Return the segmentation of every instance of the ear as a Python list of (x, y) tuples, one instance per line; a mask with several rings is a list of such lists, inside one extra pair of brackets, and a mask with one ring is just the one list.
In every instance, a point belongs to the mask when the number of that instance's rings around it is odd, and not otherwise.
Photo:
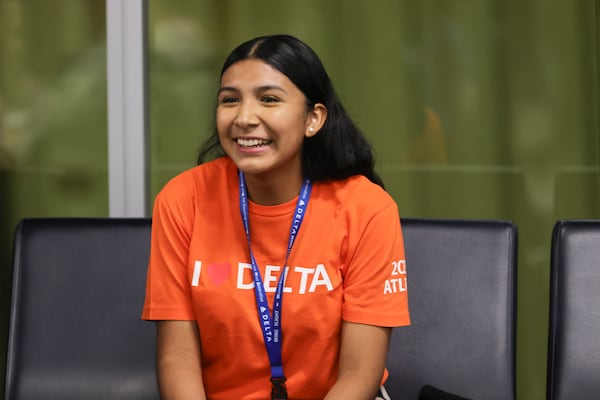
[(306, 122), (305, 133), (305, 137), (311, 137), (317, 134), (321, 129), (325, 123), (327, 116), (327, 109), (322, 103), (318, 103), (314, 105), (313, 109), (309, 111)]

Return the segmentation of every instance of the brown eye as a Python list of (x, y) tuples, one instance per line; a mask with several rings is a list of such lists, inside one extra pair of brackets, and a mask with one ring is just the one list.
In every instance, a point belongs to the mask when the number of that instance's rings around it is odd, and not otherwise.
[(265, 96), (261, 98), (261, 101), (265, 103), (276, 103), (280, 101), (277, 97), (273, 96)]
[(220, 101), (220, 103), (227, 104), (229, 104), (237, 102), (238, 99), (236, 97), (232, 96), (224, 96)]

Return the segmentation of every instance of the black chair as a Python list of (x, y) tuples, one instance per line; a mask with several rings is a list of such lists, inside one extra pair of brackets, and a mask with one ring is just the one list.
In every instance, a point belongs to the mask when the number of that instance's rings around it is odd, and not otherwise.
[(513, 223), (506, 221), (483, 221), (416, 219), (403, 218), (402, 222), (405, 244), (411, 326), (393, 329), (387, 367), (391, 375), (385, 386), (392, 399), (415, 400), (419, 398), (437, 398), (431, 393), (444, 393), (440, 398), (465, 398), (479, 400), (511, 400), (515, 398), (515, 353), (517, 230)]
[(547, 384), (547, 400), (583, 400), (600, 398), (600, 220), (560, 220), (555, 223), (552, 237), (551, 258), (551, 276)]
[(159, 399), (155, 370), (155, 326), (140, 319), (144, 297), (151, 219), (75, 218), (59, 219), (27, 219), (20, 222), (15, 235), (13, 282), (5, 393), (5, 400), (116, 400)]

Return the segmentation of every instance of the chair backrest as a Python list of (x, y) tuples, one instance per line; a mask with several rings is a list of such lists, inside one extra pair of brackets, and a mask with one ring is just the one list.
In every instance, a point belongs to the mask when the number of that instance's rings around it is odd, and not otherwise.
[(415, 219), (403, 218), (402, 223), (405, 245), (411, 326), (393, 329), (387, 368), (391, 374), (385, 386), (392, 398), (416, 400), (425, 384), (465, 398), (480, 400), (510, 400), (515, 398), (515, 353), (517, 230), (513, 223), (506, 221), (482, 221)]
[(153, 325), (140, 319), (144, 297), (151, 224), (150, 219), (82, 218), (51, 219), (27, 219), (20, 222), (15, 233), (12, 301), (6, 371), (5, 400), (76, 400), (107, 399), (116, 400), (159, 399), (155, 370), (155, 329)]
[(600, 220), (562, 220), (556, 222), (552, 236), (551, 260), (550, 316), (549, 331), (547, 381), (547, 398), (551, 400), (596, 399), (600, 398)]

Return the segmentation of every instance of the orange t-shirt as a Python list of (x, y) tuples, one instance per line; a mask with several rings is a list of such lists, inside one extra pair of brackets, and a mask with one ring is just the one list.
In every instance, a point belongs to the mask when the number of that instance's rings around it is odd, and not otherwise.
[[(207, 396), (212, 400), (227, 399), (270, 399), (270, 368), (256, 309), (248, 246), (240, 213), (237, 169), (230, 159), (222, 158), (187, 170), (171, 180), (156, 197), (153, 214), (152, 237), (146, 296), (142, 318), (148, 320), (197, 320), (201, 339), (203, 379)], [(305, 217), (289, 257), (281, 313), (282, 337), (282, 359), (289, 398), (322, 399), (336, 380), (342, 321), (391, 327), (409, 324), (404, 248), (397, 205), (385, 191), (362, 176), (355, 176), (344, 180), (314, 183)], [(289, 233), (296, 203), (296, 199), (280, 205), (264, 206), (249, 202), (251, 244), (271, 306), (280, 271), (286, 256)]]

